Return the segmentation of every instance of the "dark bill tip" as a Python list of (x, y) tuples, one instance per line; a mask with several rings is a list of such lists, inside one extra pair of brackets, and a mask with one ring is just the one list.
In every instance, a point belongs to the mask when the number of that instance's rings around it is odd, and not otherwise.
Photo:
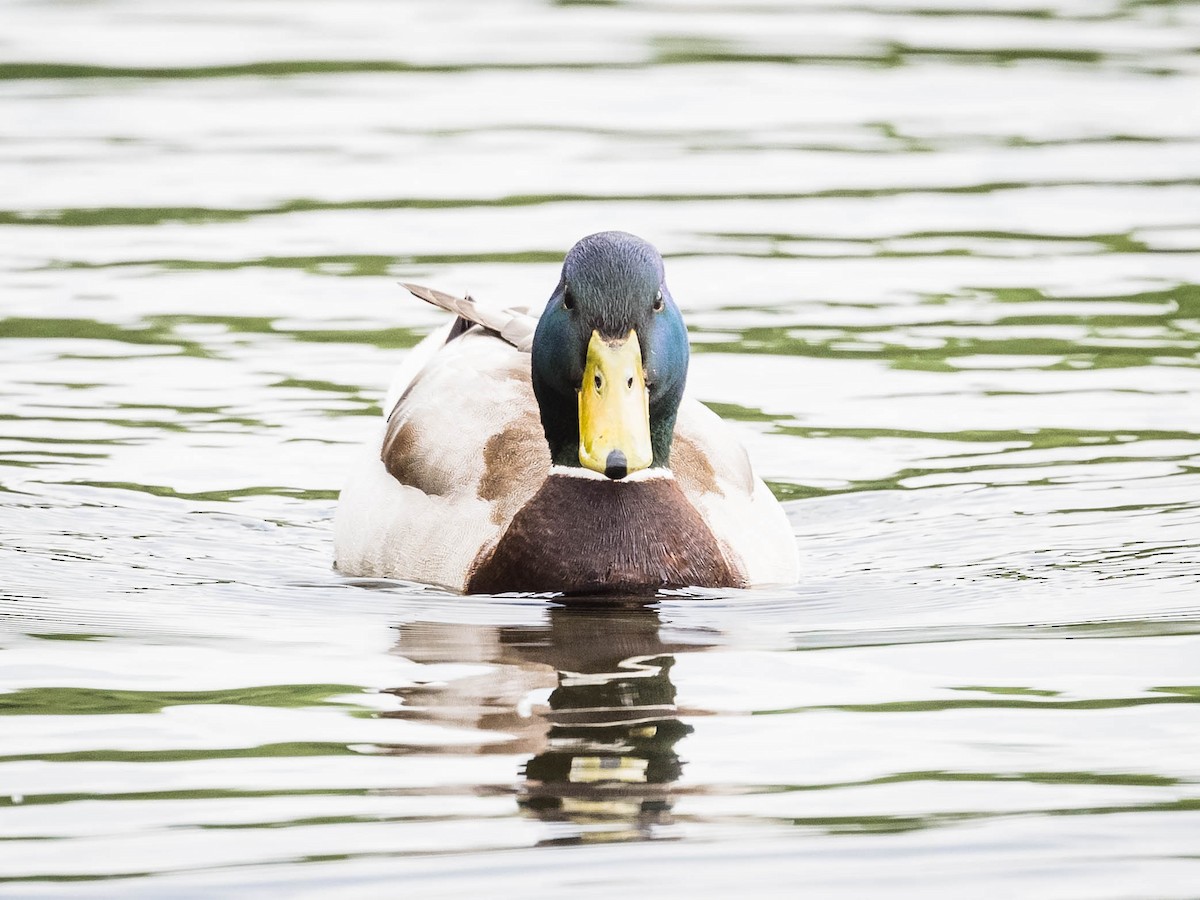
[(628, 472), (627, 458), (623, 452), (619, 450), (612, 450), (608, 455), (606, 459), (605, 475), (611, 479), (619, 479), (625, 477)]

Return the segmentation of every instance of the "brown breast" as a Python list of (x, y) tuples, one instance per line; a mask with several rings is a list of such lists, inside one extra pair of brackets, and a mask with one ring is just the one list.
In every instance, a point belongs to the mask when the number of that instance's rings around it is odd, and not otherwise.
[(486, 548), (475, 563), (467, 583), (467, 593), (496, 593), (510, 591), (555, 591), (569, 593), (644, 593), (671, 586), (739, 587), (745, 580), (726, 559), (706, 523), (672, 478), (619, 481), (552, 475), (516, 515), (494, 548)]

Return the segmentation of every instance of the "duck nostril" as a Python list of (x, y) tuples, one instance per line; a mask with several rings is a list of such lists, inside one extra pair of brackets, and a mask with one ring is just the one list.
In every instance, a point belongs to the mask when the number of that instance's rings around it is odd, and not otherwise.
[(602, 388), (602, 377), (598, 372), (594, 377), (594, 383), (596, 391), (599, 392)]
[(634, 380), (632, 376), (630, 376), (627, 380), (627, 388), (628, 388), (632, 389)]

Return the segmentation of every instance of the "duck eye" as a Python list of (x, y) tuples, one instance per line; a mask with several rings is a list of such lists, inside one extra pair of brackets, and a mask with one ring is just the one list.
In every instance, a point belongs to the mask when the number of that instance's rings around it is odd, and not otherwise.
[(653, 308), (656, 312), (662, 310), (664, 304), (662, 291), (660, 290), (656, 292), (653, 303)]
[(572, 310), (575, 305), (574, 297), (572, 295), (569, 291), (564, 291), (563, 302), (563, 308), (567, 310)]

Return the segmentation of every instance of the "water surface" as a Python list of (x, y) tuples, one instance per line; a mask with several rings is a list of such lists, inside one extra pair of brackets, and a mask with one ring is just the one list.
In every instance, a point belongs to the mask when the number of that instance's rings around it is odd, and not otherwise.
[[(1195, 897), (1200, 878), (1200, 248), (1200, 7), (1193, 3), (893, 0), (857, 4), (674, 2), (217, 2), (191, 12), (148, 0), (4, 3), (0, 64), (0, 708), (0, 896), (376, 896), (401, 884), (413, 896), (657, 893), (723, 898), (755, 881), (761, 895), (888, 896)], [(400, 278), (536, 307), (551, 293), (563, 253), (578, 236), (608, 227), (635, 231), (659, 245), (693, 335), (692, 392), (738, 426), (758, 469), (786, 504), (805, 575), (783, 591), (677, 593), (649, 606), (578, 609), (535, 598), (459, 598), (415, 585), (344, 578), (331, 569), (331, 516), (352, 448), (371, 432), (392, 368), (441, 318), (397, 289)]]

